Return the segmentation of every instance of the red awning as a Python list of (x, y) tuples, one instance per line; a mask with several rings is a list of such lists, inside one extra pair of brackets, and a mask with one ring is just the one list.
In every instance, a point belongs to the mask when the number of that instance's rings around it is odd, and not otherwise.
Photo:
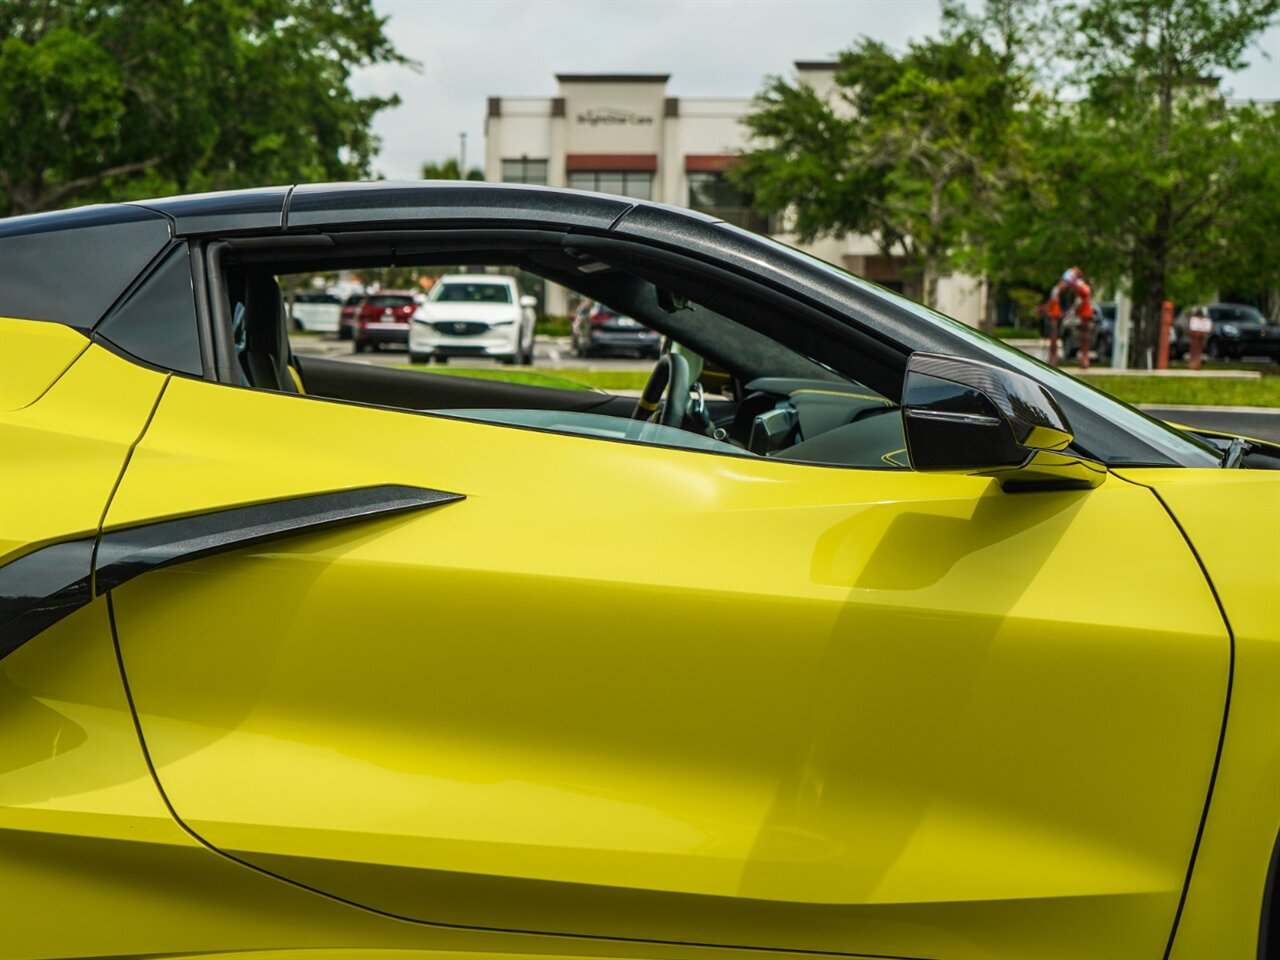
[(567, 154), (566, 159), (566, 172), (595, 171), (652, 172), (657, 171), (657, 154)]
[(738, 158), (735, 154), (690, 154), (685, 156), (685, 171), (690, 172), (723, 172), (735, 163)]

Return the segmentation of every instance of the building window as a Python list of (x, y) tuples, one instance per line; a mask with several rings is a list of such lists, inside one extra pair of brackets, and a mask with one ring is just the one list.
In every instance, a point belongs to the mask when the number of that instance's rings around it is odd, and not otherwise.
[(548, 185), (548, 161), (544, 159), (531, 159), (526, 156), (514, 159), (503, 159), (501, 177), (503, 182), (542, 185)]
[(617, 171), (573, 171), (568, 174), (568, 187), (575, 189), (595, 191), (647, 200), (652, 198), (653, 172)]
[(769, 233), (769, 219), (754, 209), (751, 196), (733, 183), (721, 171), (688, 171), (688, 206), (692, 209), (707, 213), (737, 226), (759, 233)]

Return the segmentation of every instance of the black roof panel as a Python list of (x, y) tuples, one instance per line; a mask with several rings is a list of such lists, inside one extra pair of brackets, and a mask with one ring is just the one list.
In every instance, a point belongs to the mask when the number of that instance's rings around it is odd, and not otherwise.
[(98, 204), (55, 211), (17, 216), (0, 219), (0, 240), (17, 236), (32, 236), (38, 234), (88, 227), (142, 221), (152, 221), (164, 219), (154, 213), (135, 209), (123, 204)]
[(624, 198), (526, 185), (469, 181), (381, 181), (360, 183), (298, 185), (288, 202), (287, 229), (363, 229), (455, 220), (490, 221), (505, 224), (561, 225), (606, 229), (633, 204)]
[(174, 219), (174, 232), (177, 237), (206, 233), (228, 234), (249, 231), (278, 230), (282, 228), (284, 204), (291, 188), (286, 186), (271, 187), (153, 199), (138, 201), (136, 205), (161, 212)]

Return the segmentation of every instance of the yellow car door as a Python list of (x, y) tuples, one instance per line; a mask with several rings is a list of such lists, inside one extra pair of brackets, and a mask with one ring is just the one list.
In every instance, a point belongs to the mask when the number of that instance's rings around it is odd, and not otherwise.
[[(1110, 475), (1096, 490), (1010, 494), (981, 478), (822, 467), (648, 446), (251, 390), (172, 377), (107, 513), (99, 575), (108, 588), (127, 680), (156, 777), (177, 817), (203, 841), (255, 868), (370, 908), (421, 922), (643, 940), (913, 956), (1152, 956), (1164, 951), (1177, 911), (1210, 781), (1228, 681), (1229, 637), (1194, 557), (1152, 491)], [(323, 517), (327, 495), (365, 490), (365, 510)]]

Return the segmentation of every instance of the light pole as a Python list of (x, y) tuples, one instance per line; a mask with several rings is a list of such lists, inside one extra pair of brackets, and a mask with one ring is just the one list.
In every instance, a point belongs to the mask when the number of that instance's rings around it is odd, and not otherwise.
[(466, 141), (467, 135), (464, 130), (459, 133), (460, 139), (460, 152), (459, 179), (466, 180)]

